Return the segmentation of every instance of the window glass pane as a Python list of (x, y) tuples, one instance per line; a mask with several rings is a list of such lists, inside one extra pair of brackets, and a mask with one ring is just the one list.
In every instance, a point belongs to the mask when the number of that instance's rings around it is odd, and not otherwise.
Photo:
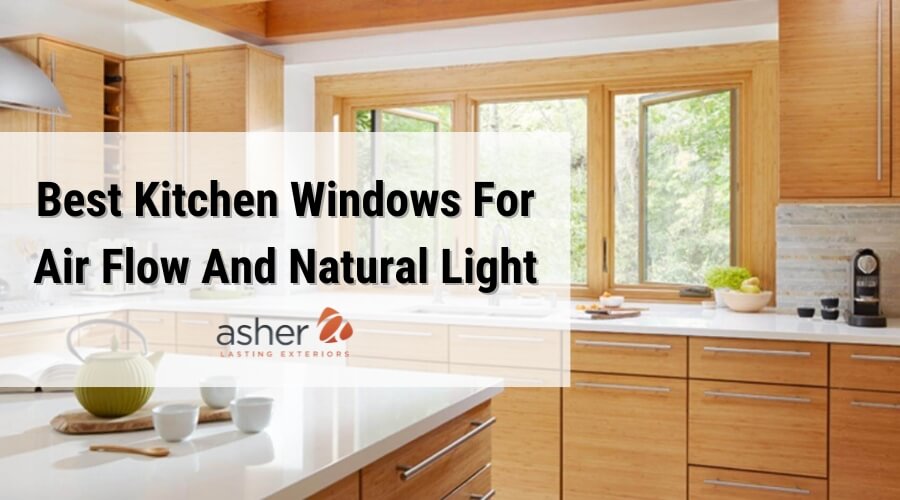
[[(357, 110), (355, 114), (356, 132), (392, 132), (391, 136), (365, 133), (356, 135), (356, 188), (362, 192), (375, 187), (375, 180), (383, 180), (385, 191), (396, 190), (447, 189), (453, 185), (449, 165), (449, 142), (446, 134), (432, 143), (422, 140), (420, 133), (451, 132), (452, 106), (447, 104)], [(373, 219), (359, 219), (355, 226), (356, 246), (355, 253), (364, 256), (412, 256), (417, 254), (419, 246), (434, 247), (436, 234), (440, 235), (439, 245), (450, 246), (454, 227), (444, 217), (406, 217), (400, 218), (386, 217)]]
[(617, 284), (661, 283), (666, 284), (700, 284), (707, 269), (712, 266), (727, 265), (731, 262), (731, 187), (733, 135), (732, 90), (713, 92), (682, 92), (622, 95), (616, 97), (615, 147), (615, 280)]
[[(569, 133), (571, 137), (571, 276), (572, 284), (587, 284), (587, 99), (583, 97), (572, 98), (548, 99), (480, 104), (478, 110), (478, 130), (484, 132), (562, 132)], [(490, 241), (480, 241), (479, 244), (490, 246)], [(489, 233), (485, 231), (481, 234), (490, 237)], [(479, 178), (483, 177), (484, 172), (479, 172)]]

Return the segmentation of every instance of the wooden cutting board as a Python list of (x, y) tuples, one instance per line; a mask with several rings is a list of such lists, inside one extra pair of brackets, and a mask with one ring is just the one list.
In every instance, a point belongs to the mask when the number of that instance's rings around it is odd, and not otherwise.
[[(86, 434), (128, 432), (153, 429), (151, 407), (145, 407), (133, 414), (123, 417), (111, 419), (100, 418), (83, 411), (75, 410), (58, 415), (52, 419), (50, 423), (53, 429), (59, 432), (67, 434)], [(232, 419), (228, 408), (218, 409), (212, 409), (206, 406), (200, 406), (199, 423), (226, 421)]]

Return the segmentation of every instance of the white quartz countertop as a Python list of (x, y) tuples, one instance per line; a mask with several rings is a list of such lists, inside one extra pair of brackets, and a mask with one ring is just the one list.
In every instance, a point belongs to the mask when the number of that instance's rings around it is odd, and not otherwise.
[[(153, 431), (78, 436), (59, 434), (47, 424), (58, 413), (79, 408), (72, 393), (0, 394), (0, 498), (80, 498), (85, 499), (174, 498), (257, 499), (289, 488), (290, 494), (301, 499), (360, 469), (501, 392), (499, 379), (469, 377), (474, 387), (450, 387), (463, 377), (445, 374), (428, 375), (448, 379), (446, 387), (401, 387), (393, 388), (283, 387), (275, 389), (246, 391), (251, 394), (267, 394), (276, 398), (272, 425), (260, 434), (250, 435), (239, 432), (231, 422), (201, 424), (190, 440), (174, 444), (162, 442)], [(144, 447), (169, 446), (172, 454), (164, 458), (149, 458), (132, 455), (88, 451), (89, 444), (119, 444)], [(171, 388), (157, 390), (150, 402), (200, 400), (197, 389)], [(387, 386), (392, 376), (400, 387), (408, 373), (347, 368), (369, 372), (368, 376), (382, 378)], [(180, 362), (191, 362), (191, 357), (179, 356)]]
[(559, 300), (553, 305), (516, 302), (514, 298), (504, 299), (504, 303), (492, 314), (485, 299), (445, 299), (443, 304), (432, 304), (431, 295), (414, 295), (391, 292), (374, 294), (337, 292), (325, 292), (280, 296), (261, 295), (237, 300), (190, 300), (186, 294), (172, 293), (124, 298), (69, 298), (57, 300), (53, 305), (25, 311), (4, 313), (0, 308), (0, 324), (67, 316), (92, 314), (125, 309), (226, 314), (230, 316), (302, 318), (316, 318), (325, 306), (337, 308), (349, 319), (358, 319), (511, 328), (550, 329), (585, 331), (809, 341), (890, 345), (900, 345), (900, 318), (889, 319), (887, 328), (866, 328), (849, 326), (844, 320), (801, 319), (795, 315), (770, 310), (755, 314), (737, 313), (724, 309), (706, 309), (698, 305), (655, 303), (625, 305), (647, 307), (640, 317), (611, 320), (592, 320), (575, 310), (577, 301)]

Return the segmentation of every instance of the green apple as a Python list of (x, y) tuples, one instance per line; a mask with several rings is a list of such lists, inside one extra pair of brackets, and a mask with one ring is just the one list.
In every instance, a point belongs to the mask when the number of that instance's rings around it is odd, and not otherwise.
[(750, 284), (743, 284), (741, 287), (740, 291), (744, 293), (751, 294), (757, 294), (761, 293), (761, 290), (759, 286)]

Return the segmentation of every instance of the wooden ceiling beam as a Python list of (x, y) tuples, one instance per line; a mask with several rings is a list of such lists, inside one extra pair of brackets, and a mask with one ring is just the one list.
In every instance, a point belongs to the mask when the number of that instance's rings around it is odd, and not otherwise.
[(144, 5), (188, 21), (255, 44), (267, 44), (266, 34), (267, 1), (254, 0), (202, 8), (193, 8), (173, 0), (132, 0), (133, 2)]

